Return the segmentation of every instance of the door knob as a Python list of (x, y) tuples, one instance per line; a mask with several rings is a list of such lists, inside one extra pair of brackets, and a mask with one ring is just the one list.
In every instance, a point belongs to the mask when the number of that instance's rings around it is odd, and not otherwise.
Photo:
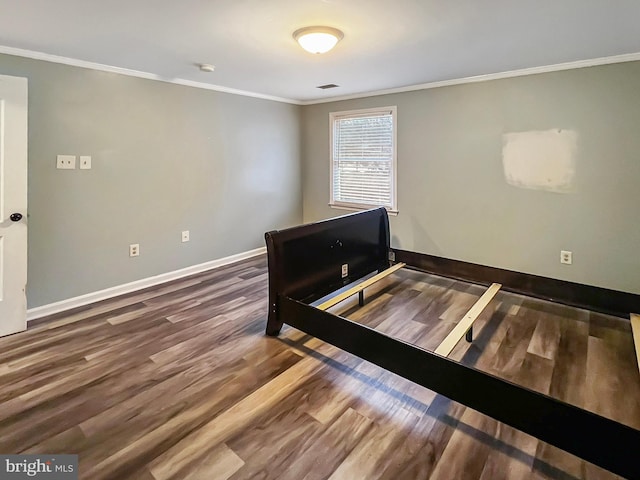
[(17, 222), (21, 220), (23, 216), (19, 213), (14, 213), (10, 215), (10, 220), (14, 222)]

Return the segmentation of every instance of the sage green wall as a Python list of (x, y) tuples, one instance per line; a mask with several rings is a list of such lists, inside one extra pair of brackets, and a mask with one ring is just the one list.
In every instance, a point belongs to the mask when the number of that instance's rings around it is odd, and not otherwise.
[[(640, 62), (633, 62), (344, 101), (306, 106), (302, 114), (303, 216), (307, 222), (345, 213), (329, 207), (329, 112), (392, 105), (397, 105), (398, 141), (398, 217), (391, 217), (392, 246), (440, 256), (640, 294)], [(543, 131), (551, 129), (575, 130), (578, 135), (575, 177), (571, 193), (560, 193), (520, 188), (506, 184), (502, 164), (502, 135), (511, 132)], [(560, 249), (573, 251), (573, 266), (559, 263)]]
[[(4, 55), (0, 55), (0, 74), (29, 78), (29, 231), (28, 304), (31, 308), (261, 247), (265, 231), (301, 222), (300, 153), (300, 107), (287, 104)], [(57, 154), (92, 155), (92, 170), (55, 170)], [(142, 255), (129, 259), (128, 245), (139, 242)], [(190, 230), (191, 242), (181, 244), (181, 230)]]
[[(263, 231), (345, 213), (329, 208), (329, 163), (328, 112), (391, 105), (398, 106), (398, 216), (391, 219), (394, 246), (457, 259), (632, 292), (640, 294), (640, 134), (640, 61), (301, 107), (286, 104), (10, 56), (0, 54), (0, 74), (29, 77), (29, 280), (27, 294), (31, 308), (261, 247)], [(507, 184), (502, 170), (502, 134), (560, 128), (578, 132), (577, 172), (571, 194), (522, 189)], [(55, 170), (56, 154), (92, 155), (93, 170)], [(573, 250), (574, 264), (568, 267), (559, 263), (560, 249)], [(141, 257), (128, 258), (129, 243), (141, 243)], [(191, 242), (180, 243), (181, 230), (191, 230)]]

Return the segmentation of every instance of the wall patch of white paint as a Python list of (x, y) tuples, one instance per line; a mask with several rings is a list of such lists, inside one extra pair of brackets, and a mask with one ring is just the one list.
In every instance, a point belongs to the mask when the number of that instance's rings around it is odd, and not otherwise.
[(516, 187), (549, 191), (561, 193), (571, 192), (576, 171), (577, 132), (571, 130), (554, 129), (550, 130), (508, 133), (503, 135), (503, 144), (502, 157), (504, 173), (507, 183)]

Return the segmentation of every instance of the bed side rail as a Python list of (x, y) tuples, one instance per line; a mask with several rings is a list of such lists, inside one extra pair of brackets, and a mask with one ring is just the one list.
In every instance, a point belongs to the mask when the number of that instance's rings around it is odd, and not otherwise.
[(368, 327), (287, 297), (282, 297), (280, 307), (287, 324), (436, 392), (513, 427), (626, 478), (640, 478), (640, 463), (637, 459), (637, 450), (640, 443), (640, 431), (610, 419), (515, 384), (378, 332)]

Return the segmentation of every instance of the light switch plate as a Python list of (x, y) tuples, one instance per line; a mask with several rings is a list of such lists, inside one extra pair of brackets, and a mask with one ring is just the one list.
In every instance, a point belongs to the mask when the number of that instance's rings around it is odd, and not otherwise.
[(80, 169), (91, 169), (91, 160), (92, 160), (91, 156), (80, 156), (80, 162), (79, 160)]

